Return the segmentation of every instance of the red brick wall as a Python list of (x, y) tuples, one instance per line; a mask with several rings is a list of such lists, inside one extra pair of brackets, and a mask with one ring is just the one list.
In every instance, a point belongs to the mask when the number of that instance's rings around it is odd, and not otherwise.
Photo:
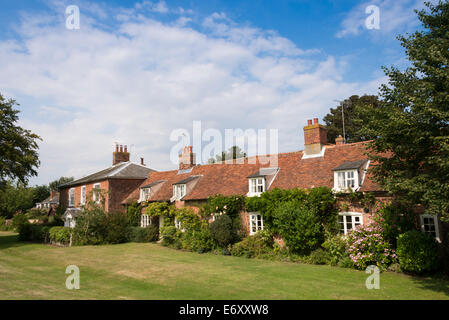
[(327, 144), (327, 135), (325, 127), (319, 124), (315, 124), (304, 127), (304, 141), (306, 145), (309, 144), (315, 144), (319, 143), (323, 144)]

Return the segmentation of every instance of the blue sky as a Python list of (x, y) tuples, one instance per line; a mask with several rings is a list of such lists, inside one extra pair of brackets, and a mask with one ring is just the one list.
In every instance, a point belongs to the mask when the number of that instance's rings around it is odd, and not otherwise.
[[(46, 183), (62, 175), (79, 177), (109, 165), (114, 141), (130, 145), (133, 161), (143, 157), (152, 168), (163, 170), (177, 167), (168, 157), (175, 143), (169, 139), (173, 130), (183, 128), (190, 132), (194, 121), (201, 121), (203, 129), (212, 128), (223, 132), (227, 128), (279, 129), (279, 152), (303, 149), (302, 126), (312, 117), (322, 118), (335, 103), (334, 99), (343, 99), (353, 94), (376, 94), (378, 86), (386, 81), (380, 66), (406, 67), (407, 60), (396, 36), (420, 28), (413, 8), (423, 8), (423, 2), (409, 0), (339, 1), (236, 1), (232, 0), (188, 1), (130, 1), (0, 0), (0, 93), (17, 100), (21, 105), (21, 124), (43, 137), (40, 147), (41, 166), (38, 177), (32, 179), (31, 183)], [(80, 30), (66, 30), (65, 25), (65, 7), (74, 4), (80, 8), (81, 21)], [(380, 29), (367, 29), (365, 8), (370, 5), (378, 6), (380, 15)]]

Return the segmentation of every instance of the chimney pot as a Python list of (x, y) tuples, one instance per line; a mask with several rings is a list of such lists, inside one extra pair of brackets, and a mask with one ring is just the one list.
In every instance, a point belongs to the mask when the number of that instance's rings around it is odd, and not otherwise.
[(144, 158), (143, 157), (139, 158), (141, 159), (141, 165), (144, 166), (145, 166), (144, 162)]
[(182, 152), (179, 156), (179, 170), (187, 169), (192, 167), (196, 165), (196, 156), (193, 152), (193, 147), (191, 146), (186, 146), (182, 148)]
[(308, 120), (308, 125), (312, 125), (312, 120)]
[(126, 154), (127, 150), (127, 145), (125, 145), (124, 147), (124, 151)]
[(117, 143), (116, 146), (116, 152), (119, 152), (119, 147)]
[(319, 123), (318, 118), (314, 118), (313, 121), (314, 119), (314, 124), (318, 124)]

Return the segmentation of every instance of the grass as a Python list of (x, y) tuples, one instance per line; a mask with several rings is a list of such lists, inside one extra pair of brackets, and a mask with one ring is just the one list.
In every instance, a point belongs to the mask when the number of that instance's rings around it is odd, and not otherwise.
[[(381, 273), (380, 290), (369, 290), (365, 288), (366, 273), (359, 271), (334, 267), (240, 258), (178, 251), (155, 244), (129, 243), (118, 245), (92, 246), (62, 248), (33, 243), (19, 242), (15, 233), (0, 232), (0, 299), (432, 299), (449, 299), (449, 281), (436, 278), (422, 278), (393, 273)], [(81, 290), (68, 290), (65, 286), (66, 277), (65, 270), (68, 265), (77, 265), (80, 269)]]

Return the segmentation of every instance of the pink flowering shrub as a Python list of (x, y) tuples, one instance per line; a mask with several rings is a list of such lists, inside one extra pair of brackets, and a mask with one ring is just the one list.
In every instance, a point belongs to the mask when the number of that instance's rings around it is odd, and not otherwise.
[(358, 226), (349, 233), (346, 239), (347, 243), (347, 248), (346, 250), (352, 262), (357, 269), (365, 270), (368, 265), (375, 265), (382, 269), (386, 267), (397, 260), (397, 256), (395, 252), (391, 247), (390, 243), (384, 239), (382, 228), (376, 224), (372, 224), (365, 226)]

